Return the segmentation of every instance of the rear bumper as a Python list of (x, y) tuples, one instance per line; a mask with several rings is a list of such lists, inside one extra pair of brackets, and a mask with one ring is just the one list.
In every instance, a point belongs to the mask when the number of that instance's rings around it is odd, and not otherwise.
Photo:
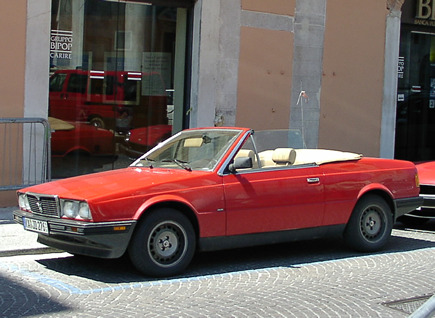
[(70, 253), (103, 258), (116, 258), (121, 256), (125, 253), (137, 221), (100, 222), (96, 223), (45, 217), (18, 210), (13, 212), (15, 222), (24, 226), (24, 218), (47, 222), (48, 228), (48, 234), (38, 233), (38, 242), (51, 247), (66, 251)]
[(396, 213), (395, 214), (395, 219), (396, 219), (401, 216), (415, 210), (420, 207), (423, 203), (423, 197), (419, 196), (418, 197), (414, 197), (397, 199), (395, 201), (394, 200)]

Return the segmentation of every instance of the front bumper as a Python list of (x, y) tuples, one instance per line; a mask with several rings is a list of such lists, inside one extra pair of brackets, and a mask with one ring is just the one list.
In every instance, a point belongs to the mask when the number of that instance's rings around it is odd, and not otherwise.
[(129, 221), (101, 222), (96, 223), (46, 217), (19, 210), (13, 212), (14, 221), (24, 226), (24, 219), (26, 218), (43, 222), (47, 222), (48, 228), (48, 234), (42, 233), (38, 233), (38, 242), (51, 247), (66, 251), (70, 253), (103, 258), (116, 258), (121, 256), (125, 253), (136, 224), (134, 220)]
[(423, 200), (423, 201), (422, 205), (418, 208), (406, 214), (408, 216), (425, 219), (434, 219), (435, 217), (435, 195), (425, 194), (420, 194), (420, 196)]
[(412, 211), (420, 207), (423, 203), (423, 197), (419, 196), (418, 197), (414, 197), (397, 199), (394, 201), (396, 210), (395, 219)]

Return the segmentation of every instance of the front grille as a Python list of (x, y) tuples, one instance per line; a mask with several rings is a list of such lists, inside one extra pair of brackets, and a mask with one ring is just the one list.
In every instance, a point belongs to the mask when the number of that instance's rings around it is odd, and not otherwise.
[(427, 185), (420, 185), (420, 194), (426, 194), (435, 195), (435, 186)]
[(56, 196), (49, 196), (34, 194), (27, 194), (27, 198), (32, 212), (36, 214), (39, 214), (48, 216), (59, 217), (58, 201)]

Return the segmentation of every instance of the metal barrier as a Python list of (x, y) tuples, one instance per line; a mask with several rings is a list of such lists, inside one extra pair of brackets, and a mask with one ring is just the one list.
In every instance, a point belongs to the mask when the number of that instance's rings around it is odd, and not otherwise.
[(46, 182), (51, 180), (51, 136), (50, 126), (47, 120), (42, 118), (0, 118), (0, 191), (15, 190), (40, 183)]
[(435, 315), (435, 295), (434, 295), (430, 298), (412, 314), (408, 317), (411, 318), (425, 318), (434, 317)]

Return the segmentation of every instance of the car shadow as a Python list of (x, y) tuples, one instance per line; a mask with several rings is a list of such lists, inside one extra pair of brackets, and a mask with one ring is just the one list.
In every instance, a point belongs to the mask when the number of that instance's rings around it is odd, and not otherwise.
[(0, 300), (0, 317), (27, 317), (36, 316), (55, 315), (64, 312), (70, 312), (73, 308), (50, 297), (45, 292), (38, 291), (15, 279), (12, 279), (7, 275), (0, 273), (0, 283), (1, 287)]
[[(220, 251), (197, 253), (191, 264), (182, 275), (168, 278), (151, 278), (143, 275), (135, 269), (126, 256), (118, 259), (101, 259), (79, 256), (70, 256), (59, 258), (38, 259), (39, 263), (48, 269), (70, 276), (76, 276), (102, 283), (115, 284), (122, 284), (170, 281), (176, 279), (185, 279), (196, 278), (213, 275), (219, 275), (237, 272), (283, 267), (290, 268), (297, 268), (302, 265), (353, 258), (364, 257), (372, 255), (404, 252), (435, 247), (435, 242), (426, 240), (406, 237), (393, 234), (387, 245), (382, 251), (374, 253), (364, 253), (356, 252), (347, 247), (341, 239), (328, 239), (303, 241), (288, 243)], [(408, 231), (420, 231), (417, 229), (400, 229), (401, 233)]]

